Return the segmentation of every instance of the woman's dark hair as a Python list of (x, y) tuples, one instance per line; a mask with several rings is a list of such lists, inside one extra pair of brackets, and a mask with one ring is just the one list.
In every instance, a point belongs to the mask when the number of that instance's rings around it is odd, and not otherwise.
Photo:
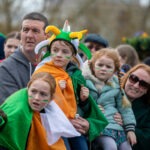
[(13, 31), (11, 32), (6, 35), (6, 38), (5, 43), (6, 43), (8, 39), (16, 39), (20, 40), (21, 39), (20, 34), (21, 33), (17, 31)]

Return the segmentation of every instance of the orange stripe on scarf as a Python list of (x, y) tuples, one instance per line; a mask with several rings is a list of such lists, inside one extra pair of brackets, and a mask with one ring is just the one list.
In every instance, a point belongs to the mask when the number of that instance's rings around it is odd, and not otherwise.
[(43, 127), (40, 119), (40, 114), (38, 112), (34, 112), (32, 121), (31, 128), (29, 134), (28, 140), (27, 142), (27, 146), (26, 150), (66, 150), (64, 143), (62, 139), (60, 139), (54, 144), (50, 146), (48, 145), (46, 137), (46, 132)]
[[(59, 106), (68, 118), (70, 119), (74, 118), (77, 110), (77, 106), (75, 96), (73, 87), (71, 78), (70, 77), (66, 71), (59, 67), (56, 67), (52, 62), (48, 62), (50, 63), (47, 63), (36, 71), (35, 72), (35, 73), (42, 72), (47, 72), (49, 73), (55, 78), (56, 82), (56, 90), (54, 99), (55, 101)], [(66, 87), (63, 91), (61, 90), (58, 82), (61, 80), (66, 80)]]

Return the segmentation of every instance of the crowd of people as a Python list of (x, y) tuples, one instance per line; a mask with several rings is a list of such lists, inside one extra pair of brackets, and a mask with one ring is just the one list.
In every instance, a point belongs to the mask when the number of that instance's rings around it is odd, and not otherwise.
[[(87, 30), (72, 32), (67, 21), (61, 29), (53, 25), (49, 25), (47, 18), (43, 14), (36, 12), (32, 12), (23, 17), (21, 25), (21, 30), (12, 32), (5, 36), (0, 35), (3, 39), (3, 56), (0, 63), (0, 150), (38, 150), (111, 150), (148, 150), (150, 145), (150, 73), (149, 58), (140, 61), (137, 52), (131, 45), (121, 44), (112, 49), (107, 40), (101, 35), (94, 33), (87, 34)], [(49, 36), (49, 32), (52, 32), (52, 36)]]

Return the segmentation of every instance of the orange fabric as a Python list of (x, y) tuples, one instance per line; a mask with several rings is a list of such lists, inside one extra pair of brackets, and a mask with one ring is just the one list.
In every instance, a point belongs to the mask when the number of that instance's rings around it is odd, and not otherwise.
[(64, 143), (62, 139), (60, 139), (54, 144), (50, 146), (48, 145), (46, 137), (46, 133), (41, 123), (40, 116), (41, 115), (37, 112), (33, 114), (33, 118), (30, 131), (29, 134), (28, 140), (27, 142), (27, 146), (26, 150), (66, 150)]
[[(74, 91), (72, 81), (70, 77), (66, 71), (61, 68), (54, 66), (55, 65), (51, 62), (50, 62), (48, 63), (47, 63), (36, 71), (35, 72), (35, 73), (42, 72), (47, 72), (49, 73), (55, 78), (56, 82), (56, 90), (54, 99), (55, 101), (65, 114), (69, 119), (70, 119), (74, 118), (77, 110), (77, 106)], [(67, 84), (66, 83), (66, 88), (62, 91), (60, 88), (59, 83), (57, 83), (61, 80), (66, 80)]]

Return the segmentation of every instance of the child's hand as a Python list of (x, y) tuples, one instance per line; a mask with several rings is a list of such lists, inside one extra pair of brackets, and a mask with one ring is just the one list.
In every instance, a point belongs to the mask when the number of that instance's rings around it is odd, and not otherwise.
[(98, 105), (99, 108), (102, 112), (103, 114), (105, 112), (104, 107), (102, 105)]
[(66, 88), (66, 81), (64, 80), (60, 80), (59, 83), (59, 85), (61, 89), (62, 90)]
[(119, 125), (123, 126), (123, 120), (121, 114), (117, 112), (117, 113), (114, 114), (114, 119)]
[(86, 134), (88, 132), (90, 125), (89, 127), (89, 122), (85, 119), (81, 117), (77, 117), (79, 118), (73, 119), (70, 120), (73, 125), (76, 129), (76, 130), (82, 134)]
[(81, 102), (82, 101), (84, 101), (88, 98), (89, 94), (89, 89), (83, 86), (81, 86), (80, 95)]
[(129, 131), (127, 134), (127, 138), (129, 142), (131, 145), (132, 146), (136, 144), (137, 143), (136, 138), (136, 136), (134, 132), (133, 131)]

